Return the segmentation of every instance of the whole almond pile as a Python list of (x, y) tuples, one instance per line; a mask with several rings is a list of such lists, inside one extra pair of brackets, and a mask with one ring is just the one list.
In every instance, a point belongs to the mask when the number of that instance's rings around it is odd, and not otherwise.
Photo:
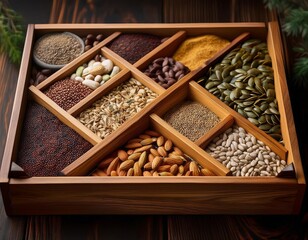
[(185, 154), (178, 148), (174, 146), (172, 141), (168, 139), (156, 132), (151, 130), (147, 130), (136, 138), (130, 140), (123, 148), (116, 151), (111, 154), (104, 159), (100, 163), (92, 174), (92, 176), (213, 176), (214, 174), (209, 169), (203, 168), (195, 161)]

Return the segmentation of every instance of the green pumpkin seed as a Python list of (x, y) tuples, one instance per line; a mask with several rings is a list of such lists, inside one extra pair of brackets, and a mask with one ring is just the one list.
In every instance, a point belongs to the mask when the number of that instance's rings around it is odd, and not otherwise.
[(280, 122), (279, 115), (271, 115), (271, 119), (274, 124), (280, 124)]
[(270, 130), (272, 127), (270, 124), (263, 124), (259, 126), (259, 130), (260, 129), (264, 131)]
[(278, 142), (282, 140), (282, 138), (281, 134), (269, 134), (271, 137), (278, 141)]
[(279, 115), (279, 111), (275, 108), (274, 107), (270, 107), (269, 110), (270, 112), (275, 114)]
[(274, 124), (273, 123), (271, 119), (271, 117), (268, 113), (267, 115), (265, 115), (266, 122), (270, 124)]
[(264, 112), (268, 107), (270, 105), (266, 102), (263, 102), (260, 107), (260, 110)]
[(277, 133), (275, 134), (280, 133), (281, 133), (281, 130), (280, 125), (276, 125), (274, 126), (269, 129), (269, 133)]
[(252, 123), (257, 126), (259, 125), (259, 122), (254, 118), (248, 118), (250, 117), (246, 118)]
[(250, 39), (246, 41), (242, 44), (243, 49), (244, 48), (249, 48), (254, 46), (260, 43), (261, 41), (257, 39)]
[(258, 118), (258, 122), (261, 124), (263, 124), (267, 122), (265, 116), (263, 115)]
[(253, 105), (254, 101), (246, 101), (244, 102), (243, 103), (244, 106), (249, 106)]
[(255, 113), (251, 112), (247, 111), (249, 112), (246, 112), (247, 116), (250, 118), (256, 118), (257, 116)]
[(239, 113), (246, 118), (248, 117), (245, 111), (244, 111), (240, 108), (238, 108), (237, 111)]
[(237, 81), (233, 84), (238, 88), (243, 89), (245, 86), (245, 84), (241, 82)]
[(208, 90), (214, 87), (215, 85), (215, 83), (211, 81), (212, 82), (208, 82), (205, 86), (206, 89)]
[(236, 72), (240, 74), (246, 75), (248, 73), (244, 70), (239, 68), (240, 69), (235, 69), (235, 73)]

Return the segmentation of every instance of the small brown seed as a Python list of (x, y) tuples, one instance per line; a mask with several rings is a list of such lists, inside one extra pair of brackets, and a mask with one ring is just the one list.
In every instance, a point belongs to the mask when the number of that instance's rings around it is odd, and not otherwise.
[(164, 147), (166, 151), (170, 151), (171, 150), (173, 145), (171, 140), (168, 139), (168, 141), (167, 139), (164, 145)]
[(185, 176), (191, 176), (192, 174), (192, 172), (191, 171), (187, 171), (185, 174)]
[(127, 160), (123, 162), (120, 164), (120, 170), (126, 170), (126, 171), (132, 167), (133, 167), (134, 164), (134, 160)]
[(92, 174), (92, 176), (107, 176), (107, 173), (106, 172), (99, 169), (96, 169)]
[(179, 172), (180, 174), (184, 174), (184, 170), (185, 170), (183, 165), (180, 165), (179, 168)]
[(160, 166), (163, 160), (161, 157), (157, 156), (153, 159), (152, 164), (152, 169), (155, 170)]
[(118, 150), (118, 154), (117, 154), (120, 160), (123, 161), (127, 160), (128, 159), (128, 155), (127, 152), (126, 152), (123, 150)]

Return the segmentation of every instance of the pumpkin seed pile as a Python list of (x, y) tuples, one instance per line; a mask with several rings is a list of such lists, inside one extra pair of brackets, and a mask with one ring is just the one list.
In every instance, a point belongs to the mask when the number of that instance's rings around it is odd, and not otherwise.
[(250, 39), (230, 52), (219, 64), (209, 70), (209, 74), (197, 81), (202, 85), (210, 92), (236, 111), (248, 119), (249, 121), (274, 138), (278, 141), (282, 140), (280, 125), (280, 116), (277, 101), (275, 95), (273, 71), (271, 65), (271, 59), (269, 55), (266, 43), (262, 42), (257, 39)]

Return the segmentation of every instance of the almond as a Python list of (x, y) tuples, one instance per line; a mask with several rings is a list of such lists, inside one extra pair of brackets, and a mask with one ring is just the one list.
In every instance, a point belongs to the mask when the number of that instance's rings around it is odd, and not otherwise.
[(156, 176), (154, 177), (159, 176), (158, 172), (156, 171), (154, 171), (152, 175), (152, 176)]
[(173, 164), (170, 168), (170, 173), (174, 175), (176, 175), (178, 172), (179, 168), (177, 164)]
[(135, 169), (131, 168), (127, 171), (127, 176), (133, 176), (134, 174), (134, 170)]
[(134, 153), (128, 156), (129, 161), (130, 160), (135, 160), (139, 159), (139, 158), (141, 154), (142, 153)]
[(146, 134), (141, 134), (141, 136), (140, 134), (138, 138), (144, 139), (151, 138), (151, 136)]
[(191, 171), (187, 171), (185, 174), (185, 176), (191, 176), (192, 174), (192, 172)]
[(138, 162), (135, 162), (133, 169), (134, 169), (134, 176), (142, 176), (142, 172)]
[(158, 167), (157, 170), (159, 172), (169, 172), (171, 167), (171, 165), (162, 165)]
[(161, 157), (157, 156), (153, 159), (152, 164), (152, 169), (155, 170), (160, 166), (163, 160)]
[(157, 152), (158, 152), (160, 156), (165, 157), (167, 156), (167, 152), (165, 151), (164, 147), (160, 146), (159, 148), (158, 146)]
[(173, 158), (168, 157), (164, 158), (164, 163), (171, 165), (175, 164), (179, 165), (183, 164), (183, 160), (180, 158)]
[(103, 169), (109, 166), (109, 164), (113, 161), (114, 157), (110, 157), (108, 158), (107, 158), (102, 161), (101, 162), (98, 166), (98, 168)]
[(189, 171), (191, 171), (193, 176), (199, 176), (199, 169), (196, 163), (192, 161), (191, 160), (189, 167)]
[(144, 171), (145, 170), (152, 170), (152, 162), (149, 162), (147, 163), (143, 166)]
[(144, 146), (147, 145), (151, 144), (156, 141), (156, 138), (148, 138), (143, 140), (139, 143)]
[(128, 151), (127, 149), (127, 154), (130, 155), (134, 153), (134, 150), (130, 149)]
[(185, 166), (181, 165), (179, 166), (179, 170), (178, 170), (181, 175), (184, 174), (184, 167)]
[(215, 174), (208, 169), (207, 168), (203, 168), (202, 170), (201, 168), (201, 173), (205, 176), (215, 176)]
[(157, 138), (157, 146), (159, 147), (163, 145), (164, 143), (164, 138), (165, 137), (161, 136)]
[(111, 173), (113, 170), (116, 170), (117, 164), (118, 164), (120, 160), (117, 156), (116, 158), (114, 158), (112, 162), (110, 164), (107, 169), (107, 172), (106, 172), (109, 177)]
[(161, 176), (175, 176), (169, 172), (162, 172), (158, 174)]
[(126, 143), (128, 144), (133, 143), (139, 143), (144, 139), (137, 138), (135, 138), (130, 140)]
[(182, 156), (183, 154), (183, 152), (177, 147), (172, 148), (174, 149), (174, 150), (177, 154)]
[(94, 176), (107, 176), (106, 172), (103, 171), (99, 169), (97, 169), (91, 174)]
[(138, 148), (137, 147), (134, 151), (134, 153), (141, 152), (149, 150), (152, 146), (153, 145), (145, 145), (145, 146)]
[(144, 171), (143, 174), (143, 176), (152, 176), (152, 174), (148, 171)]
[(121, 170), (120, 171), (118, 175), (121, 176), (126, 176), (127, 175), (127, 171)]
[(149, 135), (153, 137), (158, 137), (161, 135), (155, 131), (151, 130), (147, 130), (146, 132), (145, 130), (145, 134)]
[(171, 150), (173, 146), (173, 145), (172, 141), (168, 139), (168, 141), (167, 139), (164, 145), (164, 147), (167, 152)]
[(142, 152), (140, 156), (138, 162), (141, 169), (145, 164), (147, 160), (147, 152), (145, 151), (143, 152)]
[(134, 160), (127, 160), (123, 162), (120, 164), (120, 170), (126, 170), (126, 171), (132, 167), (133, 167), (134, 164)]
[(152, 148), (151, 147), (150, 152), (155, 156), (159, 156), (160, 155), (156, 149)]
[(125, 145), (125, 148), (129, 149), (134, 148), (138, 148), (143, 146), (138, 142), (134, 142), (136, 143), (129, 143)]
[(155, 156), (151, 153), (148, 155), (148, 161), (151, 162), (152, 162)]
[(114, 171), (111, 171), (111, 176), (118, 176), (116, 171), (112, 170)]
[(127, 152), (126, 152), (123, 150), (118, 150), (118, 154), (117, 155), (121, 161), (124, 161), (128, 159), (128, 155)]

